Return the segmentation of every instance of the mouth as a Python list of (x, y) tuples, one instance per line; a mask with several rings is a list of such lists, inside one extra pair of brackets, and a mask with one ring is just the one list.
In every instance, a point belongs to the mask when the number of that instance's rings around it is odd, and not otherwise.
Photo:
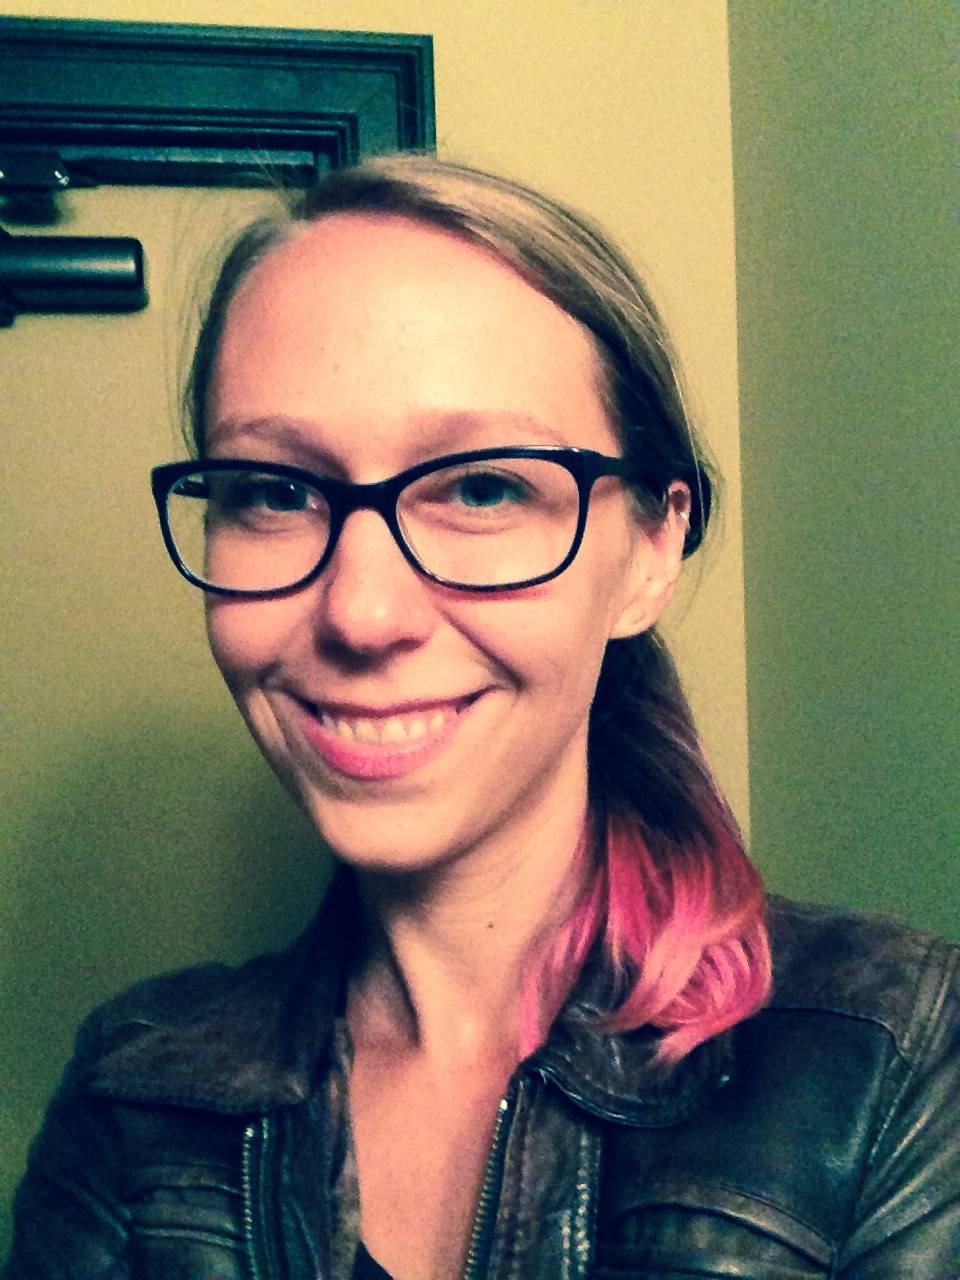
[(319, 709), (319, 719), (325, 729), (346, 741), (385, 745), (394, 747), (417, 743), (441, 731), (450, 718), (458, 714), (458, 704), (448, 703), (413, 711), (381, 713), (366, 712), (361, 714), (348, 715), (341, 711)]
[(456, 733), (465, 714), (483, 694), (474, 693), (458, 698), (379, 709), (301, 701), (304, 713), (304, 734), (311, 746), (335, 772), (352, 778), (383, 779), (401, 776), (421, 767), (441, 751)]

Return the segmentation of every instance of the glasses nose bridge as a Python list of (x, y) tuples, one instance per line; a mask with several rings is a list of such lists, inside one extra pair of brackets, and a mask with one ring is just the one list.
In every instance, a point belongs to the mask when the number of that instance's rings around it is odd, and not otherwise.
[(324, 563), (329, 562), (335, 551), (347, 519), (357, 511), (372, 510), (381, 516), (398, 548), (405, 558), (409, 560), (409, 553), (402, 539), (396, 515), (396, 503), (403, 485), (395, 478), (363, 484), (340, 481), (330, 488), (327, 496), (331, 506), (331, 524), (330, 535)]

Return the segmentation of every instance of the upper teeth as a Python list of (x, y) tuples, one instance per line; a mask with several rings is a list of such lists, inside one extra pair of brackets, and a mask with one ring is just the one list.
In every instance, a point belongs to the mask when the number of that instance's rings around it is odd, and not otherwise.
[(426, 736), (428, 732), (436, 732), (444, 726), (449, 713), (445, 710), (438, 710), (432, 713), (418, 714), (407, 717), (393, 716), (383, 719), (336, 717), (327, 712), (321, 712), (321, 721), (325, 728), (348, 740), (369, 743), (398, 744), (417, 740)]

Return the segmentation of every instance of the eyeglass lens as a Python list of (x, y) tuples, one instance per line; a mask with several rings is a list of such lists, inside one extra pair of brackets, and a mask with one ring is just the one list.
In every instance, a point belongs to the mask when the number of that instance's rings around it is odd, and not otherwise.
[[(402, 535), (415, 559), (428, 573), (453, 584), (477, 587), (520, 583), (552, 573), (566, 558), (576, 533), (580, 501), (577, 481), (564, 465), (541, 457), (470, 461), (433, 471), (408, 484), (398, 496), (397, 517)], [(311, 485), (271, 474), (268, 470), (206, 471), (201, 467), (174, 483), (167, 500), (169, 527), (180, 558), (189, 572), (208, 585), (238, 591), (272, 591), (295, 585), (317, 566), (327, 549), (331, 524), (330, 506), (324, 495)]]

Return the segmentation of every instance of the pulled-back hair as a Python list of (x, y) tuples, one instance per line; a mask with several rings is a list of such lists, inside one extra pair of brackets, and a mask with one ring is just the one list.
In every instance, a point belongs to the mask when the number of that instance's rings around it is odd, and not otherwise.
[[(522, 1052), (530, 1053), (541, 1043), (588, 955), (599, 944), (608, 971), (610, 1001), (600, 1025), (613, 1033), (651, 1025), (662, 1030), (656, 1057), (663, 1064), (674, 1063), (698, 1044), (746, 1017), (764, 1003), (770, 988), (770, 963), (761, 878), (747, 857), (737, 825), (709, 770), (673, 661), (654, 629), (608, 643), (591, 712), (588, 741), (591, 830), (583, 848), (589, 864), (584, 891), (568, 919), (539, 949), (524, 1001)], [(616, 248), (587, 220), (521, 184), (425, 156), (392, 155), (337, 171), (290, 199), (283, 215), (257, 221), (239, 237), (225, 259), (200, 331), (185, 395), (195, 449), (203, 455), (209, 383), (230, 301), (241, 283), (272, 248), (319, 218), (347, 212), (402, 216), (454, 233), (492, 253), (591, 332), (596, 346), (604, 404), (624, 455), (646, 479), (634, 495), (641, 517), (654, 521), (666, 515), (668, 486), (679, 480), (692, 496), (684, 556), (698, 548), (710, 517), (713, 486), (688, 418), (667, 336), (642, 281)]]

